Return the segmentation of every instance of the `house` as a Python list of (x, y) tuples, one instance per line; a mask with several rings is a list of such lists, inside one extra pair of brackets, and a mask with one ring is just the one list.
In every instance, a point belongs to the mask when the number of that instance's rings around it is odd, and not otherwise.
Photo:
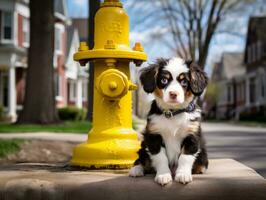
[(81, 42), (82, 41), (86, 41), (87, 43), (88, 39), (88, 34), (89, 36), (88, 29), (89, 31), (88, 23), (89, 19), (87, 18), (72, 18), (72, 24), (78, 31), (79, 37)]
[(73, 58), (73, 54), (78, 51), (80, 39), (79, 40), (79, 35), (78, 31), (73, 24), (72, 26), (68, 27), (67, 30), (68, 35), (67, 36), (67, 46), (66, 59), (65, 66), (67, 82), (68, 94), (68, 98), (67, 96), (68, 101), (67, 104), (70, 105), (78, 107), (78, 108), (87, 107), (88, 87), (88, 65), (85, 67), (81, 67), (78, 62), (74, 61)]
[(249, 21), (247, 37), (245, 51), (244, 64), (245, 62), (247, 72), (246, 79), (246, 103), (245, 103), (243, 115), (254, 115), (258, 114), (262, 116), (266, 116), (266, 34), (265, 30), (266, 24), (266, 16), (260, 16), (256, 17), (251, 17)]
[[(0, 0), (0, 106), (3, 106), (8, 116), (12, 121), (16, 121), (17, 113), (22, 109), (25, 92), (25, 78), (27, 70), (27, 51), (30, 44), (29, 41), (29, 34), (30, 30), (29, 23), (30, 14), (29, 7), (29, 0)], [(55, 19), (54, 52), (54, 73), (56, 101), (57, 107), (63, 107), (69, 105), (75, 105), (79, 107), (86, 105), (87, 97), (87, 80), (88, 76), (85, 70), (81, 69), (79, 65), (73, 61), (73, 52), (77, 51), (79, 41), (79, 37), (76, 29), (71, 26), (71, 21), (67, 13), (66, 3), (65, 0), (54, 0)]]
[(28, 1), (4, 0), (0, 0), (0, 17), (1, 21), (0, 26), (0, 105), (3, 105), (7, 110), (9, 116), (15, 120), (17, 109), (21, 109), (22, 102), (24, 97), (25, 77), (25, 73), (27, 65), (27, 49), (29, 46), (29, 19), (30, 15), (28, 5)]
[(266, 35), (265, 31), (266, 23), (266, 16), (261, 16), (259, 17), (251, 17), (249, 21), (246, 44), (244, 53), (224, 53), (220, 63), (216, 63), (213, 72), (211, 82), (217, 84), (217, 92), (218, 98), (216, 104), (216, 118), (223, 119), (241, 119), (254, 116), (259, 117), (266, 117)]
[(242, 79), (246, 72), (246, 69), (243, 63), (243, 53), (223, 53), (221, 60), (221, 62), (215, 64), (215, 66), (213, 70), (213, 74), (211, 80), (212, 83), (216, 84), (216, 93), (217, 97), (216, 108), (216, 117), (220, 119), (229, 118), (233, 117), (239, 110), (236, 110), (245, 102), (245, 87)]

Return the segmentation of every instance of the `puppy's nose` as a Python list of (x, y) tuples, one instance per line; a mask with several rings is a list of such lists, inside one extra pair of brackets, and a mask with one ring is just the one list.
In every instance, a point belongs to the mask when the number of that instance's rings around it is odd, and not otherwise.
[(178, 92), (170, 91), (169, 94), (170, 98), (174, 100), (175, 100), (178, 95), (179, 95)]

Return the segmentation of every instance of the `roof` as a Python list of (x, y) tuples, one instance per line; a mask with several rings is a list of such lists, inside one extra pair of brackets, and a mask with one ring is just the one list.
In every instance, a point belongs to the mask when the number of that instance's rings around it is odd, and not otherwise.
[(67, 35), (66, 33), (67, 37), (66, 43), (66, 47), (67, 53), (66, 51), (66, 56), (69, 56), (69, 52), (71, 48), (74, 36), (75, 30), (75, 28), (71, 25), (72, 26), (68, 26), (66, 32), (67, 30)]
[(72, 20), (72, 24), (75, 28), (79, 29), (78, 30), (80, 41), (88, 41), (88, 18), (73, 18)]
[(212, 79), (217, 81), (222, 80), (226, 80), (246, 74), (246, 68), (243, 62), (243, 57), (244, 59), (243, 53), (227, 53), (229, 52), (225, 53), (222, 56), (221, 62), (216, 64), (216, 65), (213, 72)]
[(266, 35), (265, 31), (266, 23), (266, 16), (257, 16), (255, 17), (251, 17), (249, 20), (248, 30), (247, 35), (245, 51), (245, 56), (244, 61), (247, 62), (247, 48), (250, 44), (255, 42), (260, 41), (264, 43), (266, 43)]
[(66, 21), (67, 21), (69, 17), (68, 14), (66, 4), (66, 0), (54, 0), (54, 8), (55, 16), (61, 20)]

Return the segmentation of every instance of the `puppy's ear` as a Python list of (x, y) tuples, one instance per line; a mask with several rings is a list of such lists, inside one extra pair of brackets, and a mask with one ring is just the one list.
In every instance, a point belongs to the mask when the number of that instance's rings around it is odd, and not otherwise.
[(189, 86), (192, 93), (196, 96), (200, 96), (206, 87), (208, 83), (208, 81), (207, 74), (196, 64), (191, 61), (185, 63), (189, 64), (188, 65), (189, 69), (189, 82), (190, 82)]
[(140, 79), (141, 83), (143, 86), (144, 91), (148, 93), (152, 93), (155, 90), (156, 86), (156, 78), (158, 67), (156, 64), (153, 64), (145, 68), (141, 71)]

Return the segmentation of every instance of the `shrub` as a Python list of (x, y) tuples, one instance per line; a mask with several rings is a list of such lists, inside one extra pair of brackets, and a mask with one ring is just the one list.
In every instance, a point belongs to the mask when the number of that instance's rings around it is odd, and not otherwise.
[(85, 108), (80, 108), (82, 109), (72, 106), (68, 106), (70, 107), (66, 107), (58, 109), (58, 114), (60, 119), (63, 120), (74, 120), (81, 121), (86, 119), (86, 116), (87, 112)]
[(262, 122), (266, 122), (266, 107), (262, 106), (260, 107), (255, 107), (248, 109), (244, 111), (240, 114), (239, 119), (242, 121), (249, 121), (253, 122), (251, 121)]

